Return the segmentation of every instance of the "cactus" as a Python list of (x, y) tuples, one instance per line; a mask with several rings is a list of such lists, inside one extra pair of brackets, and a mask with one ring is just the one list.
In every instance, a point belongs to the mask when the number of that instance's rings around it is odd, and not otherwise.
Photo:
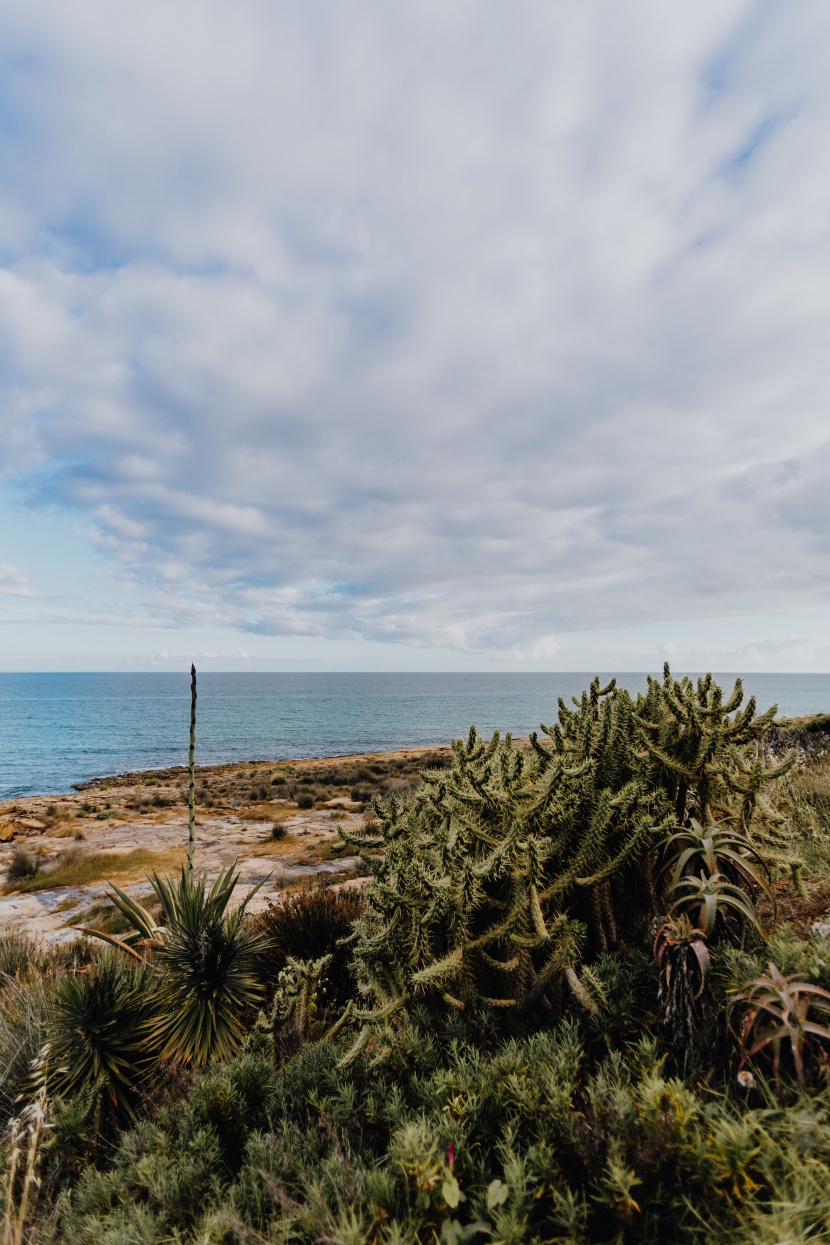
[(377, 829), (340, 837), (359, 851), (373, 873), (365, 910), (352, 939), (368, 1006), (353, 1013), (374, 1031), (419, 1002), (457, 1012), (468, 1023), (501, 1016), (510, 1028), (522, 1029), (569, 1000), (583, 1006), (590, 996), (581, 985), (578, 966), (636, 933), (666, 907), (668, 878), (658, 859), (677, 832), (719, 819), (753, 855), (751, 827), (772, 818), (759, 790), (784, 772), (796, 758), (765, 770), (757, 746), (775, 710), (757, 716), (753, 699), (743, 710), (740, 680), (727, 700), (711, 676), (675, 681), (666, 666), (662, 682), (650, 678), (647, 692), (635, 698), (612, 682), (603, 688), (597, 678), (571, 708), (560, 700), (557, 723), (530, 737), (529, 751), (496, 734), (485, 743), (472, 727), (466, 742), (454, 741), (452, 769), (425, 773), (417, 795), (376, 805)]

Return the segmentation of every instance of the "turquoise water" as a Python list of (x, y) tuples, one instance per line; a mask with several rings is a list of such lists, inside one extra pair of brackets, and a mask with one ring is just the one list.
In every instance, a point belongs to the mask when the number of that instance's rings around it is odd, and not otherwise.
[[(333, 755), (444, 743), (465, 733), (472, 722), (487, 735), (497, 728), (523, 735), (556, 717), (557, 697), (580, 693), (593, 676), (583, 673), (392, 674), (207, 673), (199, 676), (197, 759), (202, 763)], [(0, 797), (63, 792), (90, 777), (186, 763), (189, 710), (189, 674), (0, 674)], [(745, 677), (746, 692), (756, 694), (760, 709), (777, 702), (781, 713), (796, 715), (830, 710), (830, 675), (753, 674)], [(620, 682), (634, 692), (646, 686), (645, 674), (618, 675)], [(722, 675), (718, 681), (731, 684), (732, 676)]]

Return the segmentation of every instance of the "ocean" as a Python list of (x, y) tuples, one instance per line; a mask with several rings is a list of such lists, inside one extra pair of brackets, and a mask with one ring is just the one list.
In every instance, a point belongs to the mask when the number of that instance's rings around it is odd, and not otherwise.
[[(399, 747), (443, 744), (466, 733), (473, 722), (485, 736), (497, 728), (521, 736), (556, 718), (558, 697), (581, 693), (593, 676), (583, 673), (203, 673), (198, 682), (197, 762), (203, 764), (259, 759), (273, 760), (390, 750)], [(75, 784), (98, 776), (186, 763), (189, 716), (189, 673), (0, 674), (0, 798), (67, 792)], [(743, 677), (747, 694), (755, 694), (760, 710), (776, 702), (780, 713), (793, 716), (830, 710), (830, 675), (751, 674)], [(617, 680), (633, 692), (645, 688), (645, 674), (622, 674)], [(731, 687), (732, 675), (718, 675), (718, 681)]]

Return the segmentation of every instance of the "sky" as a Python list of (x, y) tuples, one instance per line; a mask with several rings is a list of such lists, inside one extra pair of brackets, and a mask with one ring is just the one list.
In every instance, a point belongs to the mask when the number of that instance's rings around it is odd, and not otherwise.
[(689, 669), (830, 671), (830, 74), (830, 7), (825, 2), (478, 0), (354, 0), (349, 5), (318, 0), (32, 0), (0, 4), (0, 670), (201, 669), (659, 670), (665, 658)]

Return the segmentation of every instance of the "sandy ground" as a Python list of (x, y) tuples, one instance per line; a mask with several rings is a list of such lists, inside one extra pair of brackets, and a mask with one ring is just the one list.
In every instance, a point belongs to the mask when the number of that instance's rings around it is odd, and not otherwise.
[[(27, 893), (7, 883), (0, 888), (0, 931), (16, 925), (51, 945), (77, 936), (74, 926), (95, 917), (89, 911), (109, 900), (108, 874), (126, 892), (137, 897), (151, 894), (146, 875), (155, 870), (163, 874), (177, 868), (184, 859), (187, 841), (187, 807), (182, 802), (183, 774), (166, 771), (154, 780), (140, 775), (100, 782), (72, 795), (28, 798), (0, 804), (0, 878), (5, 879), (8, 864), (17, 844), (22, 843), (43, 862), (37, 889)], [(354, 832), (364, 825), (363, 805), (342, 794), (302, 812), (290, 799), (257, 800), (234, 797), (197, 810), (195, 865), (213, 877), (226, 863), (235, 862), (240, 874), (236, 895), (240, 898), (252, 884), (263, 883), (250, 908), (254, 912), (296, 888), (328, 874), (335, 885), (364, 886), (360, 860), (348, 849), (334, 854), (338, 824)], [(128, 807), (148, 798), (151, 781), (157, 800), (166, 794), (178, 800), (173, 807)], [(250, 776), (251, 764), (213, 768), (206, 772), (224, 779), (242, 769)], [(277, 841), (271, 834), (274, 821), (282, 824), (286, 835)], [(94, 875), (79, 882), (78, 871)]]

